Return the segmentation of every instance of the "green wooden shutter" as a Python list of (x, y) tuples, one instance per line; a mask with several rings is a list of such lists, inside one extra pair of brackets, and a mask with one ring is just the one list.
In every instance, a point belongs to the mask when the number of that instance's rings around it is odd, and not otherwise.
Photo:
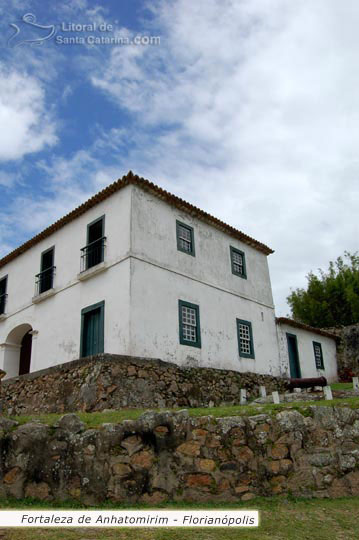
[(104, 351), (104, 302), (82, 309), (81, 349), (80, 357), (83, 357), (103, 353)]

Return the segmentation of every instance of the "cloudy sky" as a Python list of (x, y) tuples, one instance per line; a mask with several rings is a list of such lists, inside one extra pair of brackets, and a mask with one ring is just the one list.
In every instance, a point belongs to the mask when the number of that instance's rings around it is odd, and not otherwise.
[[(275, 249), (269, 260), (277, 314), (287, 315), (286, 297), (292, 288), (305, 285), (307, 272), (325, 266), (346, 250), (357, 251), (358, 247), (359, 169), (359, 7), (357, 0), (315, 0), (168, 0), (105, 0), (67, 0), (45, 3), (40, 0), (0, 0), (0, 76), (0, 257), (129, 170), (133, 170)], [(72, 25), (94, 25), (85, 29)]]

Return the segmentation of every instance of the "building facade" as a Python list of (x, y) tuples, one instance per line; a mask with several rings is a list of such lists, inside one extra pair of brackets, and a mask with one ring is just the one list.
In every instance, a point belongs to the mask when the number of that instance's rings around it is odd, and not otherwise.
[(267, 259), (272, 249), (147, 181), (129, 173), (13, 252), (0, 261), (0, 366), (10, 377), (102, 352), (156, 358), (186, 366), (201, 366), (286, 376), (290, 373), (289, 362), (280, 350)]
[(334, 382), (338, 379), (337, 356), (337, 341), (332, 333), (319, 329), (310, 327), (296, 322), (290, 319), (281, 317), (276, 319), (278, 336), (278, 342), (280, 361), (283, 370), (287, 367), (289, 376), (293, 378), (307, 378), (320, 377), (324, 376), (329, 383)]

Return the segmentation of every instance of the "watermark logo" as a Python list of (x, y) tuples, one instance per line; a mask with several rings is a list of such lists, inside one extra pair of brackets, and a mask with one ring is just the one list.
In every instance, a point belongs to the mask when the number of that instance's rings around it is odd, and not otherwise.
[(42, 25), (37, 23), (35, 14), (27, 13), (21, 19), (18, 24), (12, 23), (10, 25), (15, 31), (12, 36), (8, 40), (8, 46), (15, 47), (25, 44), (36, 45), (42, 45), (44, 41), (51, 39), (56, 33), (55, 25)]
[(160, 44), (160, 36), (137, 35), (133, 36), (127, 30), (122, 36), (116, 29), (114, 25), (106, 22), (89, 22), (85, 24), (64, 21), (57, 25), (44, 25), (37, 22), (35, 14), (27, 13), (16, 23), (11, 23), (10, 25), (14, 31), (7, 42), (9, 47), (17, 47), (21, 45), (41, 45), (46, 41), (51, 41), (57, 45), (156, 45)]

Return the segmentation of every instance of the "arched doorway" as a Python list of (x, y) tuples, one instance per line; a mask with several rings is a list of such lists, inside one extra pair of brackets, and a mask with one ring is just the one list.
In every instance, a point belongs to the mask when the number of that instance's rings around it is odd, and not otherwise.
[(25, 374), (30, 372), (31, 364), (32, 340), (32, 327), (28, 324), (21, 324), (12, 330), (8, 335), (5, 343), (3, 344), (4, 348), (4, 357), (3, 368), (6, 373), (6, 378), (14, 377)]
[(32, 334), (30, 329), (22, 339), (21, 344), (19, 364), (19, 375), (26, 374), (30, 372), (31, 357), (32, 343)]

